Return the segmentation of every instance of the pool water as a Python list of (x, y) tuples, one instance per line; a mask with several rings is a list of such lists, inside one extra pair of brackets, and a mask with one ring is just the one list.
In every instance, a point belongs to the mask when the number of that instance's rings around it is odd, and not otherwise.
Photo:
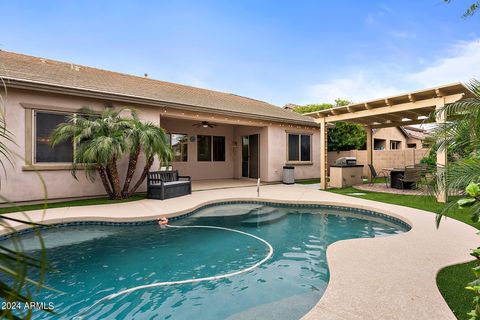
[[(304, 315), (318, 302), (325, 290), (329, 279), (326, 251), (329, 244), (339, 240), (357, 238), (369, 238), (396, 234), (406, 231), (402, 225), (332, 208), (299, 208), (240, 203), (213, 206), (200, 210), (191, 216), (172, 222), (171, 225), (202, 225), (228, 227), (262, 237), (274, 247), (274, 254), (267, 262), (252, 271), (226, 279), (140, 290), (91, 306), (105, 296), (130, 288), (151, 283), (214, 276), (239, 270), (253, 265), (268, 254), (267, 245), (253, 238), (229, 231), (197, 228), (163, 229), (154, 224), (131, 226), (88, 225), (63, 227), (41, 231), (46, 244), (49, 264), (54, 270), (47, 274), (45, 284), (63, 292), (59, 293), (43, 290), (34, 299), (38, 302), (52, 302), (60, 317), (38, 311), (33, 314), (33, 319), (73, 319), (80, 314), (85, 319), (297, 319)], [(20, 236), (24, 247), (32, 255), (38, 254), (38, 245), (33, 233)]]

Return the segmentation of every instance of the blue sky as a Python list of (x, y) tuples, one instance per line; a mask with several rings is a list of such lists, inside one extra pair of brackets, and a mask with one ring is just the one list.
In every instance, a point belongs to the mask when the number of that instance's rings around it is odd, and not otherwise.
[(452, 0), (452, 4), (444, 4), (442, 0), (402, 1), (270, 1), (264, 0), (218, 1), (1, 1), (3, 14), (0, 32), (0, 49), (82, 64), (141, 76), (146, 72), (153, 78), (244, 95), (276, 104), (330, 102), (339, 97), (358, 102), (402, 92), (480, 77), (480, 13), (468, 19), (462, 19), (461, 14), (473, 0)]

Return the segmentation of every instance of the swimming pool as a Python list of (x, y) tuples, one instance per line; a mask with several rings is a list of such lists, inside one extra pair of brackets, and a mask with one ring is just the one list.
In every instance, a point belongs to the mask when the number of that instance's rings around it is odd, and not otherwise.
[[(161, 229), (154, 221), (138, 224), (88, 224), (72, 225), (42, 231), (50, 266), (56, 271), (48, 272), (46, 284), (63, 292), (59, 294), (55, 292), (43, 291), (36, 297), (36, 301), (53, 303), (61, 318), (70, 319), (80, 315), (87, 319), (296, 319), (308, 312), (318, 301), (326, 289), (329, 277), (326, 255), (328, 245), (341, 239), (367, 238), (391, 235), (407, 231), (409, 227), (400, 220), (363, 210), (311, 205), (298, 206), (245, 202), (212, 205), (197, 210), (191, 215), (171, 222), (172, 225), (186, 226), (201, 225), (231, 228), (261, 237), (273, 246), (273, 256), (263, 264), (249, 272), (220, 280), (143, 289), (92, 305), (106, 296), (131, 288), (152, 283), (214, 276), (244, 269), (263, 259), (270, 252), (265, 243), (239, 233), (216, 229)], [(37, 241), (32, 233), (20, 236), (25, 249), (37, 255)], [(53, 319), (58, 317), (36, 311), (33, 319)]]

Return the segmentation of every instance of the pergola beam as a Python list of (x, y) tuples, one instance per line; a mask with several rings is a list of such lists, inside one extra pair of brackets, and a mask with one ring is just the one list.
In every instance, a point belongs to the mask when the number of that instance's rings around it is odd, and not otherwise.
[(396, 127), (405, 126), (422, 124), (427, 123), (431, 123), (434, 121), (430, 121), (427, 119), (421, 119), (417, 120), (407, 121), (394, 122), (379, 124), (370, 126), (375, 129), (391, 127)]
[[(437, 171), (436, 175), (437, 183), (437, 191), (438, 189), (437, 197), (437, 201), (441, 203), (447, 203), (448, 197), (446, 186), (446, 181), (445, 172), (447, 165), (448, 160), (447, 155), (447, 150), (445, 149), (439, 150), (437, 152)], [(441, 125), (446, 122), (446, 116), (444, 112), (439, 112), (441, 113), (437, 113), (436, 123)], [(445, 106), (445, 102), (440, 101), (436, 106), (436, 111), (440, 110)]]
[(327, 124), (325, 120), (325, 118), (322, 118), (320, 122), (320, 189), (322, 190), (326, 190), (327, 188), (327, 159), (328, 155), (327, 146)]
[[(373, 134), (372, 129), (407, 126), (433, 122), (442, 123), (446, 122), (445, 115), (439, 114), (435, 120), (428, 116), (435, 110), (439, 110), (447, 104), (453, 103), (467, 97), (472, 97), (473, 93), (461, 83), (457, 83), (436, 88), (427, 89), (420, 91), (354, 104), (343, 107), (339, 107), (334, 110), (328, 109), (304, 114), (315, 118), (316, 122), (320, 124), (320, 189), (327, 189), (327, 126), (332, 126), (334, 122), (341, 121), (356, 123), (364, 126), (367, 133), (367, 164), (373, 164)], [(447, 156), (446, 151), (437, 152), (437, 172), (444, 172), (447, 164)], [(436, 199), (440, 202), (447, 202), (447, 191), (445, 187), (445, 180), (443, 176), (437, 181), (440, 190)], [(426, 119), (418, 119), (421, 117)]]
[(375, 108), (366, 110), (360, 110), (356, 112), (352, 113), (344, 113), (336, 115), (332, 115), (328, 116), (324, 113), (318, 113), (318, 115), (325, 119), (326, 122), (347, 121), (356, 119), (361, 118), (366, 118), (380, 116), (393, 113), (401, 113), (406, 111), (410, 111), (432, 107), (434, 107), (439, 103), (444, 103), (446, 104), (455, 102), (463, 98), (464, 93), (455, 94), (438, 98), (433, 98), (411, 102), (404, 103), (392, 105), (391, 106)]

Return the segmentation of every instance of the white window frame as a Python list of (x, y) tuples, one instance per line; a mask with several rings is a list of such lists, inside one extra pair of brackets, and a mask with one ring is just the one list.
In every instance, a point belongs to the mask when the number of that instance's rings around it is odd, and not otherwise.
[(172, 142), (172, 135), (183, 135), (187, 137), (187, 140), (185, 144), (187, 145), (187, 160), (185, 161), (178, 161), (174, 159), (174, 161), (172, 162), (179, 163), (185, 163), (189, 161), (189, 148), (190, 150), (188, 143), (189, 145), (189, 139), (188, 141), (189, 135), (185, 133), (175, 132), (168, 132), (169, 138), (169, 143), (170, 147), (173, 147)]

